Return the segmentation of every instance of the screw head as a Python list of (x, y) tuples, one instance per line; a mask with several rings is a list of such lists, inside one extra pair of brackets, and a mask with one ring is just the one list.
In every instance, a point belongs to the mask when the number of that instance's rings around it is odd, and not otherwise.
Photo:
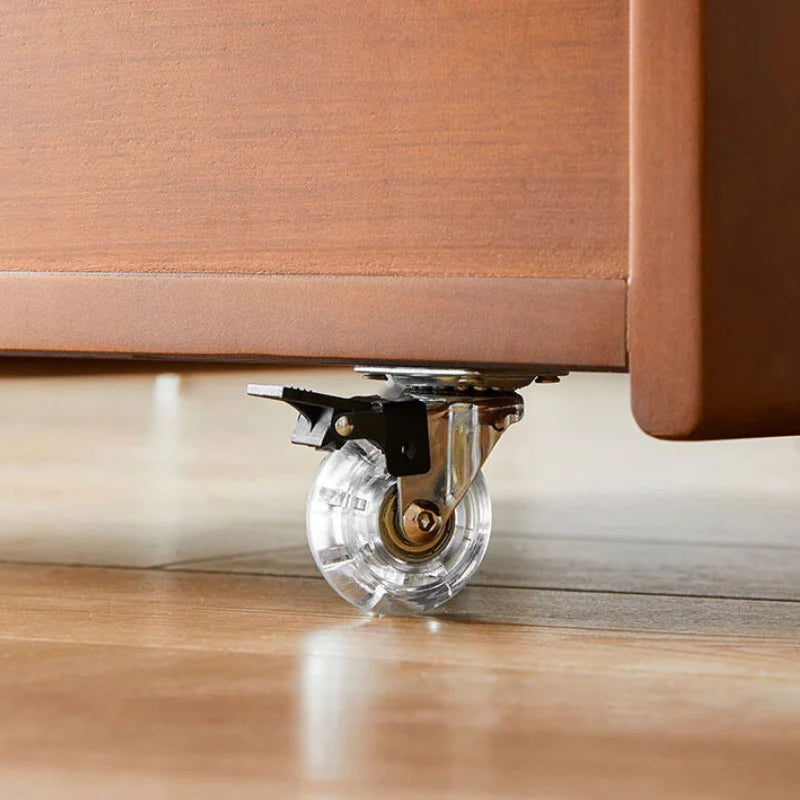
[(347, 438), (354, 432), (354, 426), (348, 415), (342, 415), (336, 419), (334, 426), (335, 430), (340, 437)]
[(431, 511), (424, 510), (417, 515), (417, 525), (423, 532), (428, 533), (434, 529), (436, 525), (436, 517)]
[(410, 541), (416, 544), (421, 544), (439, 532), (442, 524), (441, 518), (435, 505), (426, 500), (414, 501), (408, 505), (403, 514), (403, 532)]

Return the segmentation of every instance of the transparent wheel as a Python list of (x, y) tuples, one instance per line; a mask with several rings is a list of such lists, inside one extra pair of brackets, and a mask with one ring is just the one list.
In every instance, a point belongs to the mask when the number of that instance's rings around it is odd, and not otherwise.
[(322, 463), (311, 487), (307, 508), (307, 532), (310, 549), (322, 574), (339, 595), (361, 609), (375, 614), (424, 613), (441, 605), (460, 591), (482, 562), (488, 545), (491, 526), (491, 504), (485, 479), (479, 474), (442, 531), (424, 543), (406, 540), (396, 526), (396, 480), (386, 471), (383, 453), (370, 443), (360, 440), (349, 442), (341, 449), (330, 454)]

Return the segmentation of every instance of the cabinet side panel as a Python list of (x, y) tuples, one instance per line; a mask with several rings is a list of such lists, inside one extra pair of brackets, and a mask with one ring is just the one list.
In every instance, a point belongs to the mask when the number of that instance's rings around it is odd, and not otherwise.
[(800, 4), (795, 0), (707, 0), (705, 7), (705, 203), (704, 237), (705, 253), (702, 291), (704, 348), (703, 395), (706, 408), (703, 430), (708, 436), (800, 434), (800, 46)]
[[(794, 0), (680, 0), (667, 4), (652, 0), (634, 0), (632, 36), (632, 178), (630, 355), (634, 413), (644, 430), (668, 438), (714, 438), (800, 434), (800, 90), (800, 49), (796, 44), (800, 7)], [(674, 51), (663, 45), (677, 36)]]
[(702, 90), (699, 71), (701, 18), (697, 0), (634, 0), (631, 11), (631, 139), (630, 356), (633, 412), (642, 429), (659, 436), (687, 436), (697, 427), (701, 417), (701, 332), (700, 279), (702, 264), (701, 218), (702, 212)]

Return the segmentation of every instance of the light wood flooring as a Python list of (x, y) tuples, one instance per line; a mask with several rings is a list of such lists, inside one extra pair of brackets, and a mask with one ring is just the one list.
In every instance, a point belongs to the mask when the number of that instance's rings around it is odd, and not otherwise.
[(1, 380), (0, 391), (0, 797), (275, 797), (794, 798), (800, 785), (800, 444), (796, 438), (695, 444), (660, 443), (642, 436), (629, 417), (625, 376), (572, 375), (560, 385), (526, 389), (527, 418), (503, 439), (486, 470), (494, 501), (494, 532), (489, 554), (474, 583), (435, 619), (371, 619), (344, 605), (317, 576), (304, 545), (304, 498), (320, 455), (287, 443), (294, 419), (290, 409), (243, 396), (248, 380), (275, 381), (354, 393), (371, 390), (346, 370), (254, 370)]

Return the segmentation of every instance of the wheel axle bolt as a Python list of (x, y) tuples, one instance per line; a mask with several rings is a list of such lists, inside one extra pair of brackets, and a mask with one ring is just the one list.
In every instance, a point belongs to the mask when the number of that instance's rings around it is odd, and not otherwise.
[(420, 543), (437, 534), (441, 527), (442, 521), (438, 511), (433, 504), (426, 501), (414, 501), (408, 505), (403, 515), (403, 529), (405, 534), (412, 542)]
[(436, 523), (434, 515), (429, 511), (422, 511), (417, 518), (418, 527), (425, 532), (430, 532), (435, 527)]
[(348, 415), (342, 415), (336, 419), (334, 426), (338, 435), (345, 438), (351, 435), (354, 430), (354, 426)]

